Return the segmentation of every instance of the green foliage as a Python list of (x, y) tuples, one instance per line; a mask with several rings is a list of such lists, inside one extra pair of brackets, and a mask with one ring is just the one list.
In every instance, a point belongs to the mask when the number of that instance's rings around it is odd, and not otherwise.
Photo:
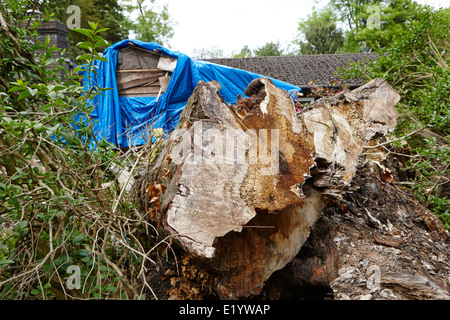
[(233, 58), (239, 58), (250, 57), (252, 56), (252, 52), (249, 48), (248, 45), (245, 45), (240, 51), (239, 53), (233, 55)]
[(359, 52), (366, 52), (376, 48), (382, 48), (388, 46), (395, 38), (404, 34), (410, 24), (418, 19), (417, 12), (421, 6), (411, 0), (383, 0), (374, 2), (373, 0), (333, 0), (322, 10), (315, 10), (306, 20), (300, 21), (299, 26), (300, 38), (293, 42), (300, 46), (300, 54)]
[[(137, 300), (140, 296), (133, 285), (146, 262), (152, 262), (147, 256), (151, 249), (152, 228), (137, 211), (137, 207), (118, 183), (118, 169), (126, 165), (132, 154), (123, 155), (109, 143), (99, 139), (92, 130), (93, 122), (89, 116), (95, 106), (89, 101), (108, 88), (100, 88), (91, 83), (92, 90), (85, 92), (80, 84), (64, 67), (64, 58), (55, 58), (55, 51), (61, 56), (60, 49), (48, 45), (49, 39), (39, 42), (35, 28), (40, 21), (31, 21), (26, 12), (29, 1), (9, 0), (0, 3), (0, 238), (0, 299), (128, 298)], [(77, 67), (78, 73), (83, 68), (87, 77), (96, 72), (94, 61), (106, 59), (98, 52), (106, 43), (101, 34), (107, 30), (95, 22), (89, 22), (89, 27), (73, 31), (85, 37), (77, 46), (85, 52), (76, 58), (83, 67)], [(80, 287), (72, 288), (67, 287), (69, 266), (80, 266)], [(142, 229), (143, 241), (139, 240), (135, 232)], [(62, 80), (58, 75), (61, 71), (64, 75)], [(91, 149), (94, 142), (97, 148)]]
[(417, 21), (409, 25), (408, 29), (402, 37), (398, 37), (387, 47), (378, 51), (380, 56), (377, 61), (366, 64), (353, 64), (353, 68), (342, 72), (347, 77), (360, 77), (368, 80), (378, 77), (386, 79), (400, 94), (402, 98), (398, 105), (399, 117), (397, 128), (395, 133), (399, 137), (405, 136), (405, 140), (411, 147), (415, 155), (410, 160), (407, 169), (414, 171), (416, 184), (412, 188), (418, 198), (428, 205), (432, 210), (448, 227), (450, 223), (449, 216), (449, 203), (448, 195), (441, 191), (449, 181), (450, 150), (448, 146), (450, 142), (450, 69), (449, 65), (450, 29), (450, 9), (442, 9), (435, 12), (426, 7), (417, 12)]
[(173, 36), (172, 20), (170, 18), (168, 11), (168, 5), (164, 4), (160, 10), (155, 9), (155, 0), (150, 0), (151, 6), (149, 7), (143, 3), (149, 1), (139, 0), (136, 1), (132, 0), (123, 0), (123, 6), (128, 13), (126, 24), (129, 30), (133, 31), (137, 40), (148, 42), (155, 42), (163, 45), (167, 44), (168, 40)]
[(283, 49), (280, 48), (280, 44), (278, 40), (275, 44), (275, 42), (269, 42), (262, 46), (254, 50), (254, 55), (258, 57), (259, 56), (282, 56), (283, 54)]
[(300, 39), (293, 42), (300, 46), (299, 54), (333, 54), (343, 46), (344, 42), (343, 32), (337, 26), (337, 18), (329, 8), (319, 11), (315, 11), (305, 19), (299, 22), (298, 30), (304, 41)]
[[(67, 8), (71, 5), (75, 5), (80, 6), (81, 28), (89, 28), (89, 21), (98, 23), (100, 29), (105, 29), (103, 33), (103, 38), (110, 44), (120, 41), (129, 37), (131, 31), (136, 39), (148, 42), (157, 42), (164, 45), (173, 35), (172, 21), (169, 16), (167, 3), (158, 11), (154, 8), (155, 0), (151, 0), (152, 7), (147, 6), (143, 0), (136, 1), (124, 0), (119, 4), (118, 0), (49, 0), (43, 1), (39, 8), (46, 17), (51, 17), (65, 23), (72, 14), (71, 12), (67, 13)], [(76, 32), (71, 31), (68, 36), (69, 48), (69, 55), (72, 61), (83, 52), (76, 44), (83, 41), (84, 35)], [(100, 52), (104, 50), (107, 46), (99, 47)]]
[[(76, 5), (80, 7), (80, 28), (89, 28), (89, 21), (98, 23), (99, 28), (109, 28), (102, 33), (102, 37), (109, 43), (115, 43), (128, 37), (129, 31), (126, 24), (126, 18), (122, 9), (117, 0), (47, 0), (42, 2), (39, 8), (46, 17), (55, 19), (65, 24), (67, 20), (72, 14), (71, 12), (67, 13), (67, 8), (72, 5)], [(70, 31), (68, 35), (69, 51), (69, 55), (72, 61), (75, 62), (75, 58), (83, 52), (77, 45), (77, 43), (84, 41), (84, 35), (76, 32)], [(107, 46), (103, 46), (99, 50), (104, 50)]]

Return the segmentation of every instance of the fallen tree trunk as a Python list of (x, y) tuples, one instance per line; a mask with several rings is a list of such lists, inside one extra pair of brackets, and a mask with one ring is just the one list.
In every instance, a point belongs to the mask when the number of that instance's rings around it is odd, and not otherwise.
[(377, 79), (352, 92), (345, 92), (333, 98), (321, 100), (299, 114), (295, 114), (293, 102), (288, 93), (279, 89), (269, 79), (261, 78), (250, 83), (245, 93), (249, 98), (239, 98), (235, 106), (227, 106), (219, 96), (220, 86), (217, 82), (199, 83), (182, 113), (177, 128), (168, 138), (165, 145), (159, 154), (147, 179), (153, 182), (147, 189), (151, 207), (150, 211), (162, 234), (171, 236), (179, 246), (215, 275), (215, 291), (221, 299), (234, 299), (259, 294), (265, 282), (275, 271), (283, 268), (297, 255), (322, 211), (330, 200), (341, 199), (356, 172), (358, 158), (366, 143), (376, 135), (384, 135), (395, 128), (397, 114), (394, 108), (400, 97), (383, 79)]
[[(450, 235), (438, 218), (410, 195), (396, 186), (391, 179), (383, 178), (385, 171), (376, 163), (368, 159), (362, 159), (351, 185), (339, 205), (329, 206), (324, 210), (320, 218), (312, 228), (310, 236), (297, 256), (284, 268), (276, 273), (266, 282), (264, 290), (258, 298), (274, 300), (283, 299), (314, 299), (363, 300), (435, 300), (450, 299)], [(389, 159), (383, 163), (389, 163)]]

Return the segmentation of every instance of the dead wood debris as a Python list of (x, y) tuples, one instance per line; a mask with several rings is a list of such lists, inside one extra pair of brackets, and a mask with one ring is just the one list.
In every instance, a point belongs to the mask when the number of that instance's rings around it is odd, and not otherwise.
[[(227, 106), (218, 94), (221, 86), (214, 82), (199, 84), (183, 112), (177, 129), (183, 129), (169, 137), (146, 180), (165, 188), (157, 197), (149, 197), (151, 217), (163, 235), (171, 238), (179, 249), (192, 258), (183, 270), (203, 270), (199, 274), (208, 274), (208, 294), (224, 299), (248, 298), (252, 297), (274, 299), (315, 297), (319, 298), (358, 299), (448, 298), (449, 275), (448, 258), (448, 234), (438, 219), (393, 184), (392, 177), (385, 167), (379, 172), (372, 170), (380, 164), (371, 158), (363, 166), (359, 161), (364, 148), (371, 139), (387, 134), (395, 128), (397, 114), (394, 107), (400, 97), (384, 80), (378, 79), (356, 90), (322, 100), (295, 116), (291, 98), (265, 78), (251, 83), (246, 91), (247, 98), (239, 97), (235, 106)], [(230, 155), (223, 144), (216, 145), (211, 142), (232, 132), (232, 139), (248, 141), (245, 132), (249, 130), (278, 129), (280, 138), (278, 167), (271, 173), (262, 173), (268, 167), (249, 159), (252, 155), (251, 143), (244, 148), (245, 163), (217, 161), (216, 155), (238, 157), (235, 149)], [(202, 298), (196, 278), (182, 275), (176, 263), (176, 274), (162, 276), (173, 285), (164, 295), (169, 297)], [(198, 155), (196, 147), (201, 147), (200, 162), (191, 162)], [(269, 142), (274, 132), (264, 137)], [(408, 286), (416, 292), (408, 294)], [(214, 137), (203, 134), (214, 132)]]

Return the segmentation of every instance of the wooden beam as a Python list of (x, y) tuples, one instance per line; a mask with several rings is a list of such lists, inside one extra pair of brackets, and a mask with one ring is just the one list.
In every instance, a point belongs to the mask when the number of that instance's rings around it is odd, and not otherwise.
[(123, 82), (117, 82), (117, 86), (119, 90), (122, 90), (140, 86), (147, 86), (154, 83), (159, 81), (160, 76), (161, 75), (158, 74), (147, 77), (141, 78), (134, 80)]
[(116, 70), (116, 73), (122, 73), (137, 72), (135, 73), (144, 72), (164, 72), (164, 70), (160, 69), (127, 69), (123, 70)]

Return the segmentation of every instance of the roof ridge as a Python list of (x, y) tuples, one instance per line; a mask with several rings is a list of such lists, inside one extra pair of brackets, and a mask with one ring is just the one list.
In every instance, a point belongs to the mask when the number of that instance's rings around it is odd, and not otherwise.
[[(320, 85), (324, 85), (341, 78), (336, 73), (337, 68), (348, 68), (350, 62), (370, 60), (376, 60), (380, 54), (373, 52), (368, 52), (366, 53), (345, 53), (337, 54), (303, 55), (277, 56), (255, 57), (201, 59), (207, 63), (214, 63), (259, 74), (290, 83), (303, 88), (310, 87), (309, 82), (313, 80)], [(363, 81), (363, 79), (348, 79), (343, 81), (350, 87), (353, 86), (359, 86)]]
[(325, 57), (334, 56), (355, 55), (374, 55), (374, 54), (378, 55), (378, 53), (377, 52), (373, 52), (361, 53), (357, 52), (359, 53), (348, 53), (326, 54), (322, 54), (300, 55), (293, 55), (271, 56), (267, 56), (245, 57), (229, 57), (215, 58), (197, 59), (206, 61), (211, 60), (229, 60), (236, 59), (234, 60), (245, 59), (260, 59), (275, 58), (279, 58), (300, 57)]

